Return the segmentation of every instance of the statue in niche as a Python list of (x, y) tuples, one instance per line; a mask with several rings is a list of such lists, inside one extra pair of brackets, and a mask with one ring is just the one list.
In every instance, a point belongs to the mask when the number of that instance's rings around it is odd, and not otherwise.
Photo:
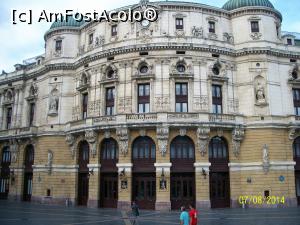
[(49, 106), (49, 114), (52, 115), (56, 115), (58, 112), (59, 98), (58, 94), (58, 90), (56, 89), (52, 90), (52, 91), (50, 95)]
[(266, 102), (265, 90), (261, 82), (259, 81), (258, 80), (256, 87), (256, 100), (258, 104), (265, 104)]

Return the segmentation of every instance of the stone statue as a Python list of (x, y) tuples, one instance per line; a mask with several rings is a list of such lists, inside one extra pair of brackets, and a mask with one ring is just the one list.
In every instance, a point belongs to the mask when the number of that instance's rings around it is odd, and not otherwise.
[(263, 85), (262, 86), (261, 82), (258, 82), (256, 88), (256, 100), (258, 104), (266, 103), (265, 92)]
[(263, 169), (265, 173), (268, 173), (270, 166), (269, 152), (269, 148), (268, 145), (265, 144), (262, 149), (262, 153), (263, 157), (262, 156), (263, 164)]
[(58, 113), (58, 110), (59, 98), (57, 94), (57, 90), (55, 89), (51, 92), (50, 96), (49, 105), (49, 113), (50, 115), (54, 115)]

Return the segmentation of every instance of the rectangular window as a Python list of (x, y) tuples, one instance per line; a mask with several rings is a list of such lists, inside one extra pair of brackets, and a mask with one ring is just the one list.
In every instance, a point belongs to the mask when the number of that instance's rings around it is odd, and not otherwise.
[(62, 40), (57, 40), (55, 46), (55, 51), (61, 51), (62, 49)]
[(176, 29), (179, 30), (183, 30), (184, 27), (183, 22), (183, 18), (176, 18)]
[(34, 117), (35, 111), (35, 103), (30, 103), (30, 110), (29, 114), (30, 112), (29, 117), (29, 125), (30, 127), (33, 126)]
[(90, 34), (89, 35), (89, 45), (93, 44), (93, 38), (94, 34), (92, 33)]
[(82, 119), (86, 119), (87, 117), (88, 101), (88, 94), (86, 93), (82, 95)]
[(292, 39), (288, 38), (287, 41), (287, 45), (292, 45)]
[(111, 28), (111, 36), (117, 36), (117, 25), (112, 25)]
[(175, 108), (176, 112), (188, 112), (188, 84), (186, 83), (176, 83), (175, 85), (175, 89), (176, 97), (175, 95), (176, 104)]
[(149, 113), (150, 111), (150, 84), (139, 84), (138, 87), (138, 113)]
[(212, 112), (216, 114), (222, 114), (222, 86), (218, 85), (212, 85), (212, 105), (213, 107)]
[(251, 21), (251, 32), (254, 33), (259, 32), (259, 22), (257, 21)]
[(300, 89), (293, 89), (293, 96), (294, 108), (295, 114), (296, 116), (300, 116)]
[(215, 22), (211, 21), (209, 21), (209, 33), (215, 33)]
[(115, 88), (107, 88), (106, 91), (106, 115), (110, 116), (115, 114), (114, 106), (115, 102)]
[(6, 129), (10, 129), (11, 128), (12, 116), (12, 108), (7, 108), (6, 121)]

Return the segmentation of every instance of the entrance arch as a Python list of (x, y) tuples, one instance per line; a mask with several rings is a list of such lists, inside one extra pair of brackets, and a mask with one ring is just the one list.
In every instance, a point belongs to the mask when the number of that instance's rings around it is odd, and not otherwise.
[(112, 138), (107, 138), (102, 141), (100, 148), (101, 148), (100, 161), (101, 165), (100, 184), (100, 207), (105, 208), (117, 208), (118, 196), (118, 170), (116, 165), (118, 162), (118, 158), (119, 154), (118, 149), (118, 145), (116, 140)]
[(210, 199), (212, 208), (223, 208), (230, 207), (230, 186), (229, 171), (228, 162), (229, 164), (228, 146), (227, 142), (224, 138), (220, 137), (215, 137), (210, 140), (209, 146), (209, 160), (211, 164), (209, 175), (210, 177)]
[(154, 164), (156, 159), (156, 147), (154, 141), (150, 137), (144, 136), (146, 137), (139, 137), (135, 139), (132, 145), (132, 159), (133, 165), (132, 188), (132, 197), (142, 209), (155, 209), (156, 193), (156, 177)]
[(77, 192), (78, 205), (87, 206), (89, 187), (89, 171), (88, 167), (89, 161), (89, 145), (87, 141), (80, 141), (78, 149), (79, 149), (78, 156), (78, 163), (79, 167), (78, 172), (78, 194)]
[(9, 186), (10, 170), (11, 156), (9, 147), (7, 146), (2, 149), (1, 165), (0, 184), (0, 199), (6, 199), (8, 198), (9, 190)]
[(24, 175), (24, 180), (23, 197), (23, 201), (31, 201), (32, 193), (32, 187), (33, 181), (32, 183), (33, 177), (33, 173), (34, 155), (35, 155), (34, 150), (34, 146), (31, 144), (26, 146), (25, 151), (24, 166), (25, 164)]
[(296, 162), (295, 169), (295, 179), (296, 193), (298, 205), (300, 205), (300, 137), (298, 137), (294, 140), (293, 147), (293, 151), (294, 161)]
[(176, 136), (172, 141), (170, 147), (170, 154), (172, 166), (171, 169), (171, 191), (170, 195), (171, 203), (171, 209), (176, 210), (180, 209), (181, 206), (186, 206), (186, 207), (190, 204), (195, 204), (195, 172), (194, 168), (195, 158), (195, 146), (193, 141), (187, 136)]

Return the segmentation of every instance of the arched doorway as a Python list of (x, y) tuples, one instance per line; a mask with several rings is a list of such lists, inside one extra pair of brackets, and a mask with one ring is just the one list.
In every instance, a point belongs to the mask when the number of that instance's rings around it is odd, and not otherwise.
[(4, 147), (2, 151), (1, 164), (0, 184), (0, 199), (6, 199), (8, 198), (9, 188), (10, 168), (11, 158), (9, 147)]
[(195, 204), (195, 174), (194, 170), (195, 154), (195, 147), (193, 141), (187, 136), (178, 136), (172, 140), (171, 145), (171, 151), (170, 149), (172, 167), (171, 168), (171, 210), (178, 210), (182, 206), (186, 206), (186, 207), (190, 204)]
[(154, 164), (156, 159), (156, 147), (154, 142), (151, 138), (147, 137), (139, 137), (133, 142), (132, 149), (133, 172), (132, 185), (132, 197), (134, 201), (136, 201), (140, 208), (145, 209), (155, 209), (156, 193), (156, 177)]
[(118, 196), (118, 170), (116, 165), (118, 162), (118, 145), (116, 141), (112, 138), (107, 138), (102, 141), (101, 146), (101, 150), (100, 161), (101, 165), (100, 186), (100, 207), (107, 208), (117, 208)]
[(225, 139), (220, 137), (215, 137), (210, 140), (209, 146), (209, 160), (211, 164), (209, 176), (210, 176), (210, 199), (212, 208), (223, 208), (230, 207), (230, 188), (229, 169), (228, 164), (229, 162), (228, 147), (227, 143)]
[(84, 141), (83, 141), (79, 143), (78, 166), (79, 164), (78, 175), (78, 195), (77, 193), (78, 205), (80, 205), (87, 206), (89, 187), (89, 171), (88, 167), (89, 161), (89, 146), (88, 142)]
[(32, 183), (33, 177), (33, 167), (32, 167), (34, 163), (34, 146), (30, 144), (31, 145), (27, 145), (25, 149), (25, 157), (24, 162), (25, 166), (24, 173), (24, 180), (23, 197), (23, 201), (31, 201), (32, 193), (32, 187), (33, 181)]
[(296, 193), (298, 204), (299, 206), (300, 204), (300, 137), (299, 137), (297, 138), (296, 138), (293, 144), (293, 151), (294, 161), (296, 162), (295, 169), (295, 177)]

